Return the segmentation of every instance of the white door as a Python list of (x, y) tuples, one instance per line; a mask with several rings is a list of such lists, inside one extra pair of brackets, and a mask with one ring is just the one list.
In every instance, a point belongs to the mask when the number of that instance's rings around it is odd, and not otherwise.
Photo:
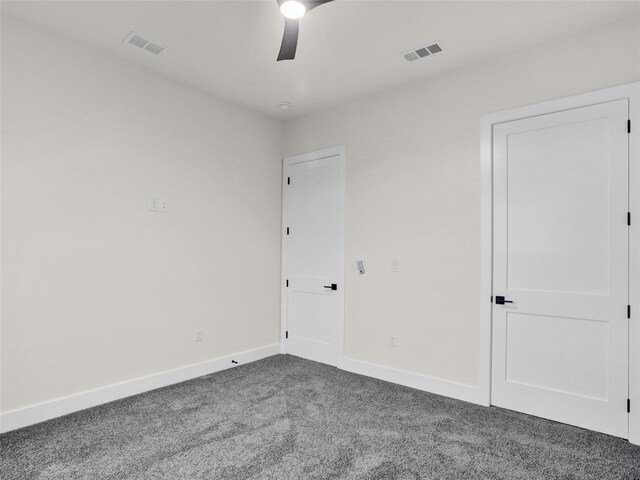
[(343, 349), (345, 253), (345, 166), (346, 156), (344, 146), (284, 159), (283, 212), (283, 340), (286, 353), (336, 366), (341, 361)]
[(494, 219), (492, 404), (621, 437), (628, 437), (628, 224), (628, 100), (620, 100), (494, 125), (493, 134), (494, 188)]

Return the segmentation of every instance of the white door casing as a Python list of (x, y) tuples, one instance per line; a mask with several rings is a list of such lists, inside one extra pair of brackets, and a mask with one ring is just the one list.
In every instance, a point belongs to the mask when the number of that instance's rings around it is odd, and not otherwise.
[(282, 352), (336, 366), (341, 365), (343, 357), (344, 331), (345, 251), (345, 181), (346, 147), (340, 146), (316, 152), (285, 158), (283, 162), (283, 199), (282, 336)]
[(628, 393), (628, 220), (628, 99), (616, 101), (537, 116), (495, 125), (493, 131), (494, 219), (493, 293), (514, 302), (500, 305), (493, 301), (493, 365), (492, 404), (626, 438), (628, 434), (628, 415), (626, 409)]

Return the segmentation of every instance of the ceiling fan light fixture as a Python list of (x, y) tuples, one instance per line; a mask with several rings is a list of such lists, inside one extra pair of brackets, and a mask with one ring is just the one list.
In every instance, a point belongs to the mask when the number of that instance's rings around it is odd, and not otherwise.
[(280, 10), (283, 15), (287, 18), (294, 19), (298, 19), (304, 16), (306, 12), (306, 8), (304, 4), (299, 1), (293, 0), (287, 0), (280, 5)]

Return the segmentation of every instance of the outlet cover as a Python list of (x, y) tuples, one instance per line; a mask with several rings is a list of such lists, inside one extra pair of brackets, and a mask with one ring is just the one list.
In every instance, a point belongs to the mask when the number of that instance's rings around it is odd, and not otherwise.
[(397, 336), (393, 335), (391, 335), (388, 340), (388, 344), (390, 347), (394, 347), (397, 346)]
[(194, 341), (197, 342), (202, 342), (203, 338), (203, 330), (200, 328), (195, 330), (195, 337)]

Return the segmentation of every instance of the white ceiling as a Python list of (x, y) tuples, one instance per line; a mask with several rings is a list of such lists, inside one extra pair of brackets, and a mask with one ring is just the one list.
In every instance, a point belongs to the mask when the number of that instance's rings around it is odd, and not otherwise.
[[(471, 1), (385, 1), (337, 0), (314, 10), (301, 20), (297, 59), (276, 63), (284, 23), (275, 0), (187, 1), (86, 1), (2, 1), (2, 11), (63, 34), (137, 65), (144, 66), (166, 76), (278, 118), (291, 118), (309, 113), (346, 100), (421, 79), (472, 63), (524, 49), (562, 36), (640, 15), (640, 2), (596, 1), (507, 2)], [(132, 29), (170, 49), (158, 57), (121, 41)], [(436, 39), (442, 42), (445, 52), (433, 57), (409, 63), (400, 56), (401, 52), (420, 47)], [(291, 102), (293, 109), (282, 113), (276, 106), (281, 102)]]

